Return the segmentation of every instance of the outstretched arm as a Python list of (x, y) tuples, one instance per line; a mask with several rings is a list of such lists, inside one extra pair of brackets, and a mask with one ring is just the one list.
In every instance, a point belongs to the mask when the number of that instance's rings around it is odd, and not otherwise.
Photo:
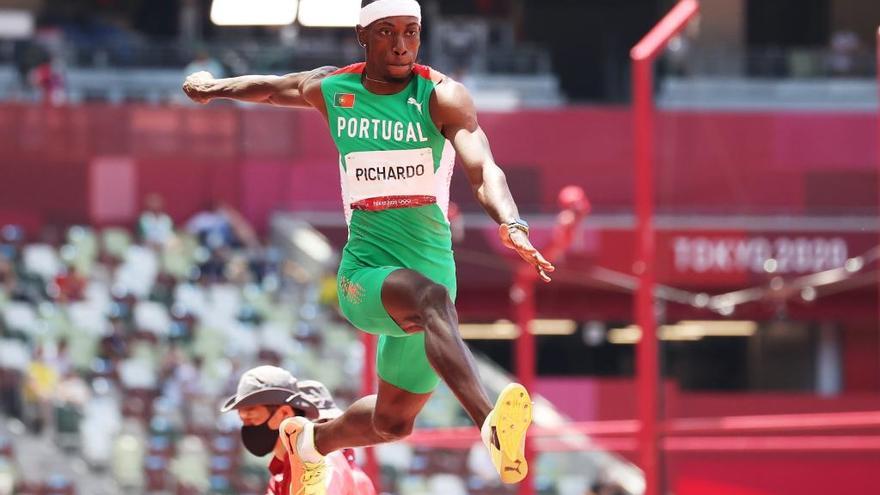
[(478, 124), (475, 106), (471, 97), (463, 85), (449, 79), (445, 79), (437, 85), (431, 104), (431, 113), (445, 137), (449, 139), (460, 158), (476, 198), (491, 217), (500, 224), (499, 233), (504, 244), (515, 251), (526, 261), (534, 266), (542, 280), (549, 283), (550, 279), (549, 275), (555, 268), (530, 243), (527, 232), (516, 229), (508, 229), (506, 225), (519, 219), (518, 209), (510, 192), (503, 170), (495, 163), (487, 137)]
[(283, 76), (263, 75), (252, 75), (220, 79), (215, 79), (209, 72), (197, 72), (187, 77), (183, 85), (183, 91), (194, 101), (200, 103), (207, 103), (213, 99), (223, 98), (256, 103), (265, 103), (279, 106), (302, 107), (313, 107), (314, 103), (307, 97), (306, 87), (309, 83), (320, 79), (334, 71), (336, 67), (322, 67), (309, 71), (288, 74)]

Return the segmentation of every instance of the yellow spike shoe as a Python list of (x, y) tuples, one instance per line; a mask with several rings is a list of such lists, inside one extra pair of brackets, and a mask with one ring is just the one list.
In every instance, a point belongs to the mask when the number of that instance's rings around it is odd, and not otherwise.
[(487, 422), (490, 429), (487, 443), (493, 463), (501, 478), (502, 482), (510, 484), (517, 483), (523, 480), (528, 473), (528, 465), (525, 455), (525, 440), (527, 430), (532, 420), (532, 402), (526, 389), (521, 384), (513, 383), (506, 387), (499, 396)]

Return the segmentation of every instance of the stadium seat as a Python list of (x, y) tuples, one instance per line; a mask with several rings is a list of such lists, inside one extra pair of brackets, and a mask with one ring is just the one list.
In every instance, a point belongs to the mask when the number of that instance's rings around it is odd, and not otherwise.
[(143, 468), (145, 457), (145, 446), (142, 438), (135, 434), (127, 433), (118, 437), (114, 443), (113, 451), (112, 472), (114, 478), (121, 488), (126, 490), (133, 489), (137, 491), (146, 484), (145, 475)]
[(146, 299), (149, 295), (158, 274), (158, 258), (155, 252), (148, 248), (135, 245), (131, 245), (125, 252), (122, 265), (117, 269), (114, 279), (114, 288), (136, 296), (140, 299)]
[(13, 490), (15, 486), (17, 474), (12, 462), (8, 458), (0, 457), (0, 494), (9, 494), (14, 493)]
[(127, 230), (116, 228), (108, 228), (101, 231), (101, 246), (104, 252), (109, 255), (118, 259), (123, 259), (131, 243), (131, 235)]
[(55, 249), (51, 246), (47, 244), (32, 244), (25, 247), (23, 251), (24, 270), (37, 275), (45, 281), (51, 280), (61, 272), (62, 268), (62, 264)]
[(205, 291), (201, 286), (193, 284), (182, 283), (176, 287), (174, 295), (175, 306), (179, 308), (180, 311), (201, 317), (208, 312), (208, 304), (207, 295)]
[(162, 304), (151, 301), (138, 301), (134, 307), (134, 316), (135, 324), (137, 329), (151, 332), (155, 334), (164, 336), (168, 334), (170, 329), (171, 321), (168, 311)]
[(222, 314), (234, 318), (238, 315), (241, 305), (241, 296), (240, 291), (236, 286), (229, 284), (219, 284), (210, 287), (209, 292), (210, 309), (213, 314)]
[(106, 334), (108, 329), (108, 324), (106, 314), (106, 308), (102, 308), (100, 304), (95, 304), (90, 301), (84, 302), (76, 302), (68, 305), (68, 316), (73, 327), (77, 332), (81, 332), (87, 335), (95, 337), (101, 336)]
[(3, 309), (2, 314), (6, 327), (14, 331), (30, 336), (34, 336), (39, 331), (39, 320), (33, 306), (27, 303), (13, 302), (9, 302)]
[(109, 287), (102, 281), (93, 279), (89, 281), (84, 293), (84, 302), (104, 315), (108, 312), (112, 299)]
[(196, 436), (188, 435), (181, 440), (177, 455), (171, 464), (171, 469), (178, 481), (178, 494), (199, 493), (207, 489), (210, 482), (209, 457), (203, 441)]
[(468, 495), (468, 491), (461, 477), (450, 474), (440, 474), (431, 476), (428, 480), (428, 484), (431, 495)]

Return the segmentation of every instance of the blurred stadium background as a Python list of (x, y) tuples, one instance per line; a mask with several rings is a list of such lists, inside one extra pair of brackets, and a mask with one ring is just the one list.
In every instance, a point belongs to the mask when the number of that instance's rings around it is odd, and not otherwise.
[[(500, 487), (465, 416), (446, 389), (431, 400), (411, 441), (376, 449), (380, 469), (370, 468), (384, 493), (408, 495), (532, 493), (560, 495), (808, 495), (876, 492), (880, 467), (880, 334), (878, 330), (878, 115), (875, 49), (880, 3), (873, 0), (701, 0), (701, 14), (670, 42), (655, 64), (654, 266), (659, 372), (639, 368), (636, 349), (642, 337), (634, 298), (646, 265), (637, 263), (635, 143), (629, 51), (675, 4), (667, 0), (426, 0), (422, 60), (466, 83), (474, 93), (484, 126), (538, 246), (557, 246), (555, 283), (534, 289), (502, 247), (459, 173), (452, 189), (462, 331), (480, 358), (483, 377), (495, 392), (516, 373), (529, 379), (530, 343), (536, 350), (532, 387), (538, 398), (534, 477), (520, 489)], [(348, 23), (359, 0), (260, 0), (278, 26), (236, 26), (243, 0), (0, 0), (0, 495), (264, 493), (267, 462), (247, 456), (239, 444), (237, 418), (216, 413), (242, 371), (258, 363), (279, 364), (300, 377), (323, 380), (345, 405), (363, 392), (370, 348), (335, 310), (335, 262), (345, 238), (334, 150), (319, 117), (313, 113), (215, 102), (205, 108), (188, 104), (179, 88), (186, 73), (205, 69), (215, 74), (282, 73), (359, 60), (360, 51)], [(584, 205), (567, 186), (581, 187), (592, 210), (583, 221)]]

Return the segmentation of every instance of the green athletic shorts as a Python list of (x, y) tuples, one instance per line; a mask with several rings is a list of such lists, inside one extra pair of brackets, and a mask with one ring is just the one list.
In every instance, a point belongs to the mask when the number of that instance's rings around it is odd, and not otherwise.
[[(377, 355), (377, 371), (381, 379), (401, 389), (418, 394), (431, 393), (441, 381), (427, 359), (423, 332), (408, 334), (402, 330), (386, 311), (381, 298), (382, 286), (387, 276), (396, 270), (407, 267), (397, 266), (365, 267), (360, 266), (344, 253), (338, 276), (337, 288), (341, 310), (347, 319), (356, 327), (371, 334), (379, 336)], [(457, 288), (454, 265), (447, 265), (444, 270), (427, 270), (436, 273), (425, 273), (421, 270), (417, 270), (435, 282), (445, 286), (454, 302)]]

